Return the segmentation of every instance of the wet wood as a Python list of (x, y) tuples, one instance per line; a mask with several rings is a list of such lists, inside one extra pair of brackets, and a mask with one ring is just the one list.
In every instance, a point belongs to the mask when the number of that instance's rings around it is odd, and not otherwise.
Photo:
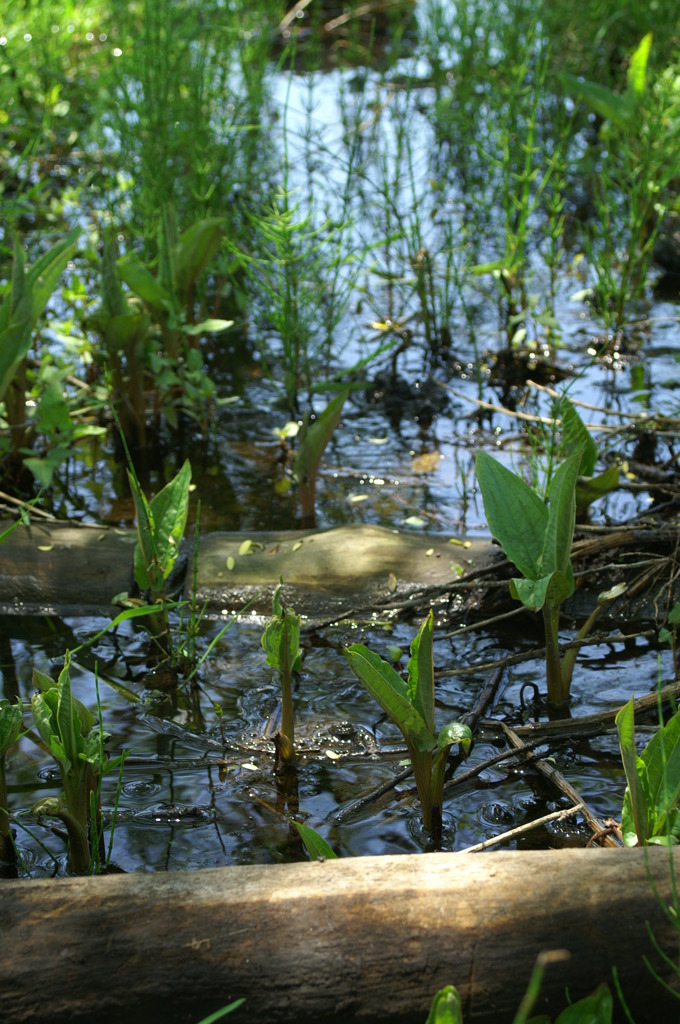
[[(571, 960), (549, 967), (536, 1011), (554, 1015), (565, 1006), (565, 988), (576, 999), (610, 978), (615, 964), (637, 1023), (677, 1019), (677, 1011), (641, 961), (645, 953), (672, 986), (678, 982), (652, 949), (645, 922), (649, 921), (660, 946), (677, 959), (677, 934), (651, 891), (644, 851), (564, 850), (560, 851), (372, 857), (307, 864), (232, 867), (185, 873), (0, 883), (0, 990), (5, 1024), (52, 1024), (56, 1021), (196, 1024), (206, 1014), (243, 995), (247, 1004), (229, 1020), (308, 1024), (329, 1021), (416, 1024), (425, 1020), (433, 993), (446, 984), (456, 984), (462, 997), (466, 1022), (511, 1022), (539, 951), (567, 949)], [(667, 851), (656, 849), (649, 852), (650, 870), (663, 900), (670, 900)]]
[[(492, 545), (486, 540), (452, 543), (448, 537), (392, 530), (376, 526), (359, 524), (323, 531), (212, 533), (200, 538), (197, 565), (197, 600), (213, 611), (236, 610), (244, 601), (252, 601), (255, 609), (270, 612), (272, 591), (282, 576), (297, 611), (317, 616), (338, 613), (390, 600), (399, 601), (417, 586), (445, 586), (488, 557)], [(111, 610), (112, 597), (133, 587), (133, 558), (136, 531), (33, 521), (30, 528), (18, 527), (0, 548), (0, 604), (4, 610), (28, 612), (54, 609), (57, 614)], [(189, 598), (193, 582), (193, 572), (185, 572), (184, 595)], [(9, 524), (0, 524), (0, 532)]]

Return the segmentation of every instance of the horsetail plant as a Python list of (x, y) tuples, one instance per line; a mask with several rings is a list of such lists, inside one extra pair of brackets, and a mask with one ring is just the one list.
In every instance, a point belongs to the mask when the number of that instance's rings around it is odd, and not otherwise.
[(344, 650), (351, 667), (358, 679), (400, 729), (405, 739), (413, 770), (425, 828), (431, 832), (437, 844), (441, 837), (443, 789), (446, 764), (451, 746), (457, 743), (465, 755), (469, 750), (473, 738), (469, 727), (459, 722), (448, 723), (435, 737), (434, 712), (433, 614), (431, 610), (410, 647), (411, 657), (407, 665), (408, 681), (404, 680), (393, 666), (361, 644), (354, 644)]
[(299, 646), (300, 632), (300, 617), (284, 606), (281, 596), (282, 582), (280, 582), (273, 594), (273, 615), (265, 629), (261, 639), (262, 646), (267, 655), (265, 663), (278, 671), (281, 683), (281, 722), (279, 732), (275, 740), (278, 754), (284, 763), (291, 764), (294, 760), (294, 710), (292, 696), (292, 675), (300, 666), (302, 653)]

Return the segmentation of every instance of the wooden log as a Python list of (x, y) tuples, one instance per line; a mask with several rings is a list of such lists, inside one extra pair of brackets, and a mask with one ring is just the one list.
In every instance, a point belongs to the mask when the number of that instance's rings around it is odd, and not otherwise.
[(654, 954), (646, 927), (647, 920), (662, 949), (677, 958), (677, 933), (651, 889), (647, 866), (663, 902), (671, 902), (668, 852), (657, 848), (648, 851), (579, 850), (392, 856), (285, 865), (227, 867), (194, 873), (148, 874), (0, 883), (0, 992), (4, 1024), (53, 1024), (58, 1021), (192, 1024), (241, 995), (247, 1002), (229, 1020), (308, 1024), (330, 1021), (405, 1024), (424, 1022), (435, 990), (454, 983), (462, 996), (466, 1024), (511, 1022), (540, 951), (566, 949), (572, 958), (548, 967), (536, 1012), (558, 1013), (566, 1005), (565, 988), (575, 1000), (611, 978), (616, 965), (637, 1024), (678, 1019), (677, 1005), (650, 975), (641, 956), (650, 955), (664, 980), (677, 987), (677, 976)]
[[(465, 571), (488, 557), (491, 546), (487, 539), (453, 545), (447, 537), (403, 532), (370, 525), (359, 524), (323, 531), (213, 533), (200, 537), (197, 566), (197, 602), (215, 611), (238, 608), (245, 601), (254, 599), (254, 610), (270, 612), (272, 592), (282, 575), (297, 611), (323, 617), (399, 597), (416, 586), (443, 585), (458, 579)], [(0, 548), (0, 605), (3, 611), (38, 612), (53, 610), (57, 614), (88, 614), (105, 609), (113, 613), (112, 597), (133, 587), (133, 554), (136, 541), (135, 530), (79, 526), (33, 520), (29, 529), (20, 525)], [(185, 597), (191, 596), (193, 572), (186, 572)], [(0, 532), (9, 524), (0, 522)]]

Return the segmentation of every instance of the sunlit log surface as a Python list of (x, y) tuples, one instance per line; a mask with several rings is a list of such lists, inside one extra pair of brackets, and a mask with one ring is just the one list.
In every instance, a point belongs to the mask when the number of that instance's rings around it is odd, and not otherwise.
[[(247, 1002), (230, 1020), (309, 1024), (329, 1021), (410, 1024), (424, 1022), (433, 993), (451, 982), (459, 988), (467, 1022), (511, 1022), (539, 951), (565, 948), (572, 957), (548, 967), (537, 1011), (556, 1015), (565, 1005), (565, 988), (575, 1000), (611, 978), (615, 964), (637, 1023), (678, 1020), (677, 1006), (651, 977), (641, 955), (648, 954), (664, 978), (674, 985), (673, 973), (653, 951), (646, 925), (648, 920), (659, 944), (677, 961), (677, 934), (651, 890), (644, 850), (574, 850), (372, 857), (303, 864), (229, 867), (193, 873), (116, 875), (100, 878), (0, 882), (0, 990), (5, 1024), (89, 1021), (140, 1024), (195, 1022), (241, 995)], [(668, 852), (656, 848), (649, 853), (649, 866), (662, 900), (670, 901)]]

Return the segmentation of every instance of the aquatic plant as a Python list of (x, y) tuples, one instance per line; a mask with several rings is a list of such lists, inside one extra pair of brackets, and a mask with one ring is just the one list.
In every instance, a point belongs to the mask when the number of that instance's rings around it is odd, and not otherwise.
[(297, 481), (300, 504), (301, 519), (300, 524), (301, 528), (313, 528), (316, 524), (316, 484), (318, 469), (324, 452), (333, 435), (338, 424), (349, 392), (345, 390), (330, 401), (318, 417), (311, 421), (308, 413), (305, 414), (297, 439), (297, 448), (295, 460), (295, 476)]
[(123, 756), (107, 763), (103, 745), (107, 736), (95, 723), (94, 717), (85, 706), (72, 695), (70, 672), (70, 658), (67, 653), (57, 683), (37, 669), (33, 670), (33, 682), (39, 691), (30, 699), (35, 726), (47, 748), (60, 767), (64, 798), (45, 798), (34, 805), (33, 812), (37, 817), (58, 817), (67, 828), (69, 847), (69, 870), (77, 875), (89, 872), (99, 857), (98, 847), (102, 837), (100, 822), (100, 786), (103, 773), (121, 765)]
[(345, 649), (345, 654), (351, 667), (358, 679), (398, 727), (404, 736), (413, 770), (425, 828), (432, 833), (437, 844), (441, 838), (443, 793), (445, 769), (451, 747), (456, 743), (465, 754), (469, 749), (473, 738), (469, 727), (459, 722), (452, 722), (443, 727), (436, 737), (434, 731), (434, 714), (435, 702), (433, 644), (433, 614), (431, 610), (410, 646), (411, 656), (407, 666), (408, 682), (404, 680), (392, 665), (363, 645), (355, 644)]
[(309, 826), (294, 820), (293, 823), (312, 861), (337, 859), (337, 855), (327, 841), (315, 830)]
[[(613, 335), (624, 327), (628, 305), (643, 297), (656, 240), (668, 205), (666, 190), (675, 176), (675, 169), (670, 154), (676, 150), (680, 139), (680, 92), (677, 75), (678, 65), (669, 67), (650, 84), (648, 70), (653, 34), (647, 33), (630, 56), (627, 64), (625, 92), (617, 93), (601, 83), (565, 76), (566, 88), (575, 96), (582, 100), (604, 120), (600, 135), (599, 150), (590, 160), (587, 170), (592, 181), (596, 215), (589, 223), (585, 238), (590, 267), (595, 283), (592, 296), (595, 309)], [(615, 195), (620, 195), (623, 202), (614, 202)]]
[(299, 646), (300, 630), (300, 617), (284, 605), (281, 594), (282, 582), (274, 590), (272, 605), (272, 616), (262, 635), (261, 644), (266, 654), (266, 664), (272, 667), (278, 672), (281, 685), (281, 725), (275, 740), (278, 756), (284, 764), (291, 764), (295, 761), (294, 742), (294, 709), (292, 695), (292, 675), (300, 666), (302, 653)]
[(678, 625), (680, 622), (680, 601), (676, 601), (668, 614), (667, 621), (668, 625), (663, 627), (659, 633), (658, 639), (660, 643), (669, 643), (671, 647), (673, 660), (674, 677), (678, 679), (678, 659), (677, 636)]
[[(147, 265), (129, 255), (117, 262), (117, 273), (145, 307), (159, 335), (161, 346), (145, 344), (143, 368), (153, 379), (154, 408), (158, 432), (160, 412), (171, 427), (178, 428), (178, 412), (183, 412), (205, 426), (207, 419), (207, 407), (214, 394), (214, 386), (205, 373), (198, 342), (201, 335), (220, 333), (232, 326), (232, 320), (209, 318), (196, 322), (195, 293), (197, 283), (220, 247), (225, 225), (224, 217), (203, 218), (179, 235), (174, 208), (167, 206), (162, 209), (158, 237), (158, 272), (154, 274)], [(114, 294), (119, 316), (123, 312), (112, 269), (105, 263), (104, 270), (112, 280), (106, 288)], [(139, 333), (130, 319), (109, 325), (114, 330), (120, 323), (135, 336)], [(137, 358), (127, 369), (128, 375), (135, 372)], [(125, 347), (130, 352), (130, 342)]]
[(150, 612), (149, 619), (152, 628), (162, 644), (172, 651), (172, 642), (168, 618), (166, 584), (177, 559), (188, 516), (191, 469), (190, 461), (186, 460), (175, 477), (151, 499), (147, 499), (132, 468), (128, 468), (128, 477), (135, 505), (138, 541), (134, 553), (134, 579), (142, 594), (149, 591), (152, 604), (161, 606), (161, 612)]
[(558, 631), (560, 606), (574, 591), (574, 581), (570, 557), (575, 521), (575, 488), (581, 460), (581, 451), (569, 456), (556, 470), (548, 488), (548, 507), (532, 487), (485, 452), (479, 451), (476, 457), (476, 470), (489, 528), (508, 558), (522, 572), (522, 578), (513, 578), (510, 582), (511, 595), (529, 609), (543, 614), (546, 643), (546, 667), (548, 699), (553, 705), (569, 699), (572, 663), (561, 664)]
[(10, 289), (0, 304), (0, 398), (5, 404), (5, 417), (9, 427), (12, 451), (16, 452), (29, 443), (32, 431), (26, 414), (27, 366), (26, 360), (33, 342), (33, 332), (37, 322), (56, 287), (60, 277), (76, 250), (80, 229), (76, 228), (35, 261), (30, 268), (26, 269), (24, 251), (15, 235)]
[(621, 827), (624, 844), (628, 846), (656, 844), (669, 845), (680, 842), (680, 715), (679, 710), (664, 724), (660, 715), (660, 727), (638, 757), (635, 742), (634, 702), (632, 697), (616, 715), (616, 723), (622, 760), (627, 781), (621, 817)]
[(0, 702), (0, 861), (9, 861), (14, 859), (15, 851), (10, 829), (10, 823), (7, 794), (6, 771), (6, 754), (18, 739), (21, 729), (23, 712), (20, 700), (13, 704), (3, 698)]

